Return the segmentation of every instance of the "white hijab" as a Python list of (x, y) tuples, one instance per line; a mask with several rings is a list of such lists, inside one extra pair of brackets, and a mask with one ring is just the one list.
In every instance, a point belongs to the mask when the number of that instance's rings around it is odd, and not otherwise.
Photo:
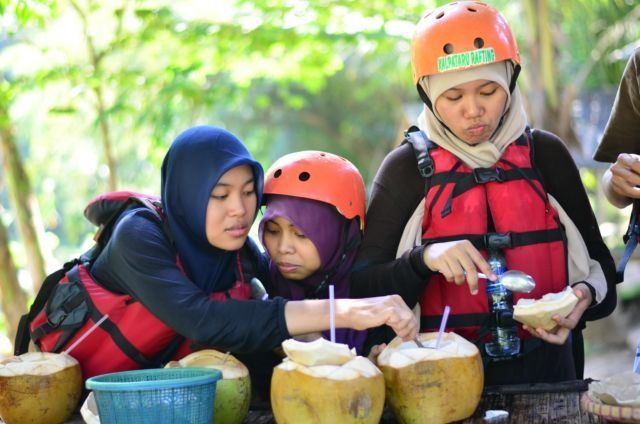
[(476, 145), (469, 145), (454, 134), (443, 124), (440, 117), (425, 105), (424, 109), (418, 118), (418, 126), (438, 145), (455, 155), (471, 168), (484, 167), (489, 167), (496, 163), (508, 145), (519, 137), (524, 131), (527, 123), (527, 119), (522, 103), (520, 91), (517, 86), (511, 94), (509, 90), (509, 85), (513, 71), (513, 67), (510, 61), (503, 61), (465, 70), (423, 77), (420, 82), (421, 86), (431, 101), (435, 110), (436, 101), (440, 95), (449, 89), (457, 85), (480, 79), (494, 81), (504, 89), (508, 95), (503, 118), (501, 124), (493, 135), (491, 139)]
[[(471, 168), (490, 167), (498, 161), (506, 148), (524, 132), (527, 123), (527, 119), (521, 99), (520, 91), (516, 85), (513, 93), (509, 93), (509, 83), (514, 70), (510, 61), (503, 61), (466, 70), (424, 77), (420, 80), (420, 84), (434, 106), (438, 97), (447, 90), (460, 84), (480, 79), (494, 81), (506, 91), (508, 96), (502, 123), (489, 140), (475, 145), (470, 145), (454, 135), (426, 105), (418, 117), (418, 126), (438, 145), (456, 156)], [(607, 291), (606, 279), (599, 263), (590, 258), (586, 245), (578, 229), (556, 199), (548, 195), (550, 203), (559, 212), (559, 218), (565, 229), (568, 245), (568, 269), (569, 284), (587, 280), (596, 290), (596, 301), (600, 303)], [(424, 210), (424, 198), (406, 225), (398, 250), (398, 255), (413, 245), (418, 245), (421, 241), (421, 227)]]

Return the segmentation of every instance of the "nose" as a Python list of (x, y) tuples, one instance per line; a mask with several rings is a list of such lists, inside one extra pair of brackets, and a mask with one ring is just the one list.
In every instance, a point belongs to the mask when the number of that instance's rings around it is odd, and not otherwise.
[(293, 253), (294, 249), (293, 243), (291, 241), (291, 236), (287, 234), (286, 235), (286, 231), (280, 232), (280, 236), (278, 240), (278, 252), (282, 254), (288, 254)]
[(464, 97), (464, 116), (467, 118), (474, 118), (482, 115), (484, 111), (482, 104), (477, 96), (472, 95)]
[(229, 199), (230, 201), (228, 207), (229, 215), (233, 217), (241, 217), (247, 214), (247, 207), (242, 196), (234, 196)]

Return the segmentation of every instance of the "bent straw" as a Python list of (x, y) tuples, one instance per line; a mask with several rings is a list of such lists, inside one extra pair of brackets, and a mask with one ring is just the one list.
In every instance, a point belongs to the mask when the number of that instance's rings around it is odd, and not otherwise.
[(334, 287), (333, 285), (329, 285), (330, 315), (330, 339), (332, 343), (335, 343), (335, 309), (334, 302), (335, 304), (334, 293)]
[(446, 327), (446, 325), (450, 311), (450, 307), (449, 305), (445, 306), (445, 307), (437, 338), (435, 346), (435, 349), (438, 349), (440, 345), (442, 335)]
[(108, 318), (109, 314), (105, 314), (102, 318), (95, 323), (89, 330), (80, 337), (70, 346), (65, 350), (61, 353), (65, 354), (68, 354), (72, 350), (101, 325), (104, 321)]

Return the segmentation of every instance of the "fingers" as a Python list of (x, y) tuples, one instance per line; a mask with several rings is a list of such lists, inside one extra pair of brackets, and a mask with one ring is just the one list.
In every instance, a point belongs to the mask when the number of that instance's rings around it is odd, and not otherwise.
[(424, 251), (424, 260), (426, 265), (433, 271), (442, 273), (446, 280), (458, 285), (467, 284), (472, 295), (478, 293), (478, 279), (477, 275), (478, 269), (484, 273), (490, 278), (494, 279), (496, 278), (489, 265), (482, 255), (473, 245), (469, 240), (458, 240), (457, 241), (438, 243), (427, 246)]
[(610, 167), (611, 175), (611, 186), (615, 192), (623, 196), (634, 198), (640, 198), (640, 188), (638, 187), (640, 184), (640, 156), (632, 154), (620, 154), (618, 157), (616, 162)]
[(523, 328), (534, 336), (552, 344), (561, 345), (565, 343), (571, 331), (576, 328), (584, 312), (591, 303), (591, 298), (590, 291), (587, 296), (583, 290), (589, 291), (584, 285), (576, 286), (573, 290), (579, 300), (570, 314), (565, 317), (557, 314), (551, 318), (557, 323), (556, 327), (550, 330), (546, 331), (541, 328), (536, 329), (523, 325)]
[(387, 325), (393, 329), (396, 334), (405, 340), (409, 340), (415, 337), (419, 328), (418, 320), (413, 312), (406, 304), (399, 295), (390, 295), (378, 297), (359, 299), (349, 299), (349, 309), (344, 311), (344, 315), (348, 317), (347, 327), (353, 328), (359, 330), (375, 327), (382, 325)]
[(418, 322), (413, 314), (409, 309), (410, 315), (409, 317), (404, 310), (396, 310), (391, 313), (389, 318), (385, 324), (391, 327), (397, 335), (405, 341), (411, 340), (416, 337), (418, 330)]
[(387, 309), (386, 314), (386, 319), (384, 323), (392, 328), (396, 334), (404, 340), (410, 340), (416, 337), (419, 327), (419, 325), (415, 315), (413, 312), (398, 295), (393, 295), (388, 297), (390, 305)]
[(542, 328), (534, 329), (523, 324), (523, 329), (527, 330), (532, 335), (541, 339), (548, 343), (552, 344), (561, 345), (565, 343), (570, 333), (570, 329), (558, 326), (552, 330), (548, 331), (543, 330)]

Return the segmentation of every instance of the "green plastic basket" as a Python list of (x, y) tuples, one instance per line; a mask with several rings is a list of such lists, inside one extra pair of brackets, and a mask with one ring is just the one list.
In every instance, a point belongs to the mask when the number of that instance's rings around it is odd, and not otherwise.
[(94, 392), (101, 424), (113, 424), (117, 423), (136, 424), (142, 423), (149, 424), (170, 423), (211, 424), (213, 417), (216, 383), (221, 377), (221, 371), (207, 368), (168, 368), (119, 372), (96, 376), (86, 380), (86, 387)]

